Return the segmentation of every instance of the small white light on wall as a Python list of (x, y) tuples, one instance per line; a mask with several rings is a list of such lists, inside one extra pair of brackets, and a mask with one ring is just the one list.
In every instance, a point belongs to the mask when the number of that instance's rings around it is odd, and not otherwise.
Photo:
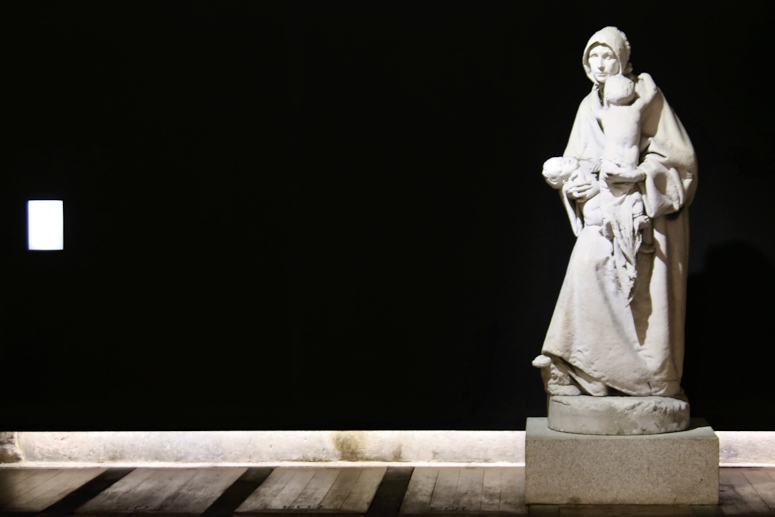
[(28, 211), (28, 250), (63, 250), (63, 200), (29, 200), (27, 205)]

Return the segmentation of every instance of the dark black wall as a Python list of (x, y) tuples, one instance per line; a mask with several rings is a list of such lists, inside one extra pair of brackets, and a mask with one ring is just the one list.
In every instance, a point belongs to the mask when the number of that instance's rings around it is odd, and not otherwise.
[[(578, 103), (591, 87), (581, 68), (581, 54), (589, 35), (605, 25), (619, 25), (632, 42), (635, 72), (650, 72), (687, 128), (700, 158), (700, 185), (693, 208), (685, 383), (696, 416), (704, 416), (719, 430), (775, 430), (769, 367), (775, 358), (771, 328), (775, 287), (772, 203), (773, 137), (768, 61), (775, 46), (763, 2), (739, 2), (717, 9), (619, 7), (613, 2), (543, 2), (540, 7), (407, 3), (127, 2), (28, 2), (10, 16), (5, 41), (0, 230), (0, 381), (2, 429), (523, 429), (525, 417), (544, 414), (545, 395), (530, 360), (539, 352), (574, 240), (559, 200), (539, 175), (544, 159), (562, 154)], [(64, 252), (26, 252), (25, 200), (48, 197), (65, 200), (66, 234)]]

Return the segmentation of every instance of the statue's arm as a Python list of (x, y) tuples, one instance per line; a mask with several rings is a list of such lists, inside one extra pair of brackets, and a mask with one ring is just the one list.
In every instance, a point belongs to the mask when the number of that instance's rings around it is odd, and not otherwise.
[(574, 199), (571, 199), (568, 194), (567, 189), (564, 187), (558, 190), (560, 198), (568, 216), (571, 227), (575, 235), (578, 236), (583, 226), (583, 222), (582, 205)]
[(659, 91), (642, 115), (641, 154), (642, 160), (638, 168), (643, 174), (643, 179), (639, 183), (644, 200), (646, 211), (651, 218), (679, 211), (691, 203), (697, 183), (697, 163), (693, 147), (684, 127)]
[(579, 234), (583, 226), (583, 218), (582, 211), (583, 203), (599, 193), (599, 184), (594, 174), (600, 170), (600, 153), (603, 143), (603, 136), (599, 129), (595, 131), (597, 124), (595, 113), (597, 91), (593, 92), (583, 99), (579, 106), (563, 156), (577, 158), (579, 162), (579, 168), (559, 191), (561, 200), (567, 212), (571, 226), (575, 235)]

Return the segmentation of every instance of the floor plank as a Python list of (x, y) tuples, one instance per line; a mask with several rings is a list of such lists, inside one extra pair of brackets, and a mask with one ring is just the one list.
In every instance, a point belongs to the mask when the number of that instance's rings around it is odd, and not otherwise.
[(537, 517), (560, 517), (560, 510), (559, 506), (555, 505), (529, 505), (529, 515)]
[(0, 494), (23, 480), (32, 476), (41, 471), (43, 469), (34, 469), (21, 468), (17, 469), (3, 469), (0, 473)]
[(94, 478), (106, 471), (106, 468), (89, 468), (87, 469), (22, 469), (30, 472), (22, 472), (11, 470), (4, 470), (0, 472), (0, 477), (4, 480), (0, 497), (0, 512), (39, 512), (52, 505)]
[(120, 501), (126, 494), (131, 492), (147, 479), (153, 475), (153, 469), (136, 469), (108, 489), (103, 492), (83, 506), (78, 509), (76, 513), (89, 513), (94, 508), (114, 510), (118, 510)]
[(89, 501), (134, 470), (133, 468), (108, 468), (107, 470), (68, 494), (52, 505), (47, 507), (43, 512), (39, 513), (38, 517), (63, 517), (71, 515), (75, 510)]
[(480, 511), (483, 487), (484, 469), (480, 468), (462, 468), (458, 481), (457, 491), (453, 499), (453, 507), (458, 508), (462, 511), (475, 512)]
[(399, 512), (414, 469), (413, 467), (388, 467), (373, 498), (365, 517), (396, 517)]
[(386, 471), (385, 467), (380, 468), (374, 468), (362, 469), (362, 472), (353, 488), (341, 506), (341, 510), (345, 512), (350, 512), (365, 513), (367, 510)]
[(524, 467), (514, 467), (512, 468), (502, 468), (501, 483), (501, 498), (500, 511), (509, 513), (522, 514), (527, 513), (525, 498), (525, 471)]
[(248, 512), (252, 511), (259, 512), (262, 510), (268, 509), (274, 500), (285, 487), (288, 482), (296, 473), (296, 469), (286, 468), (276, 468), (260, 486), (257, 490), (252, 493), (236, 510), (238, 512)]
[(247, 469), (245, 473), (241, 476), (225, 490), (207, 510), (203, 513), (201, 517), (232, 517), (234, 512), (268, 477), (275, 470), (271, 467), (253, 467)]
[(724, 468), (720, 470), (719, 483), (720, 487), (719, 502), (722, 510), (725, 515), (742, 515), (765, 514), (770, 513), (770, 509), (758, 494), (754, 488), (744, 475), (745, 468)]
[(15, 469), (2, 472), (2, 486), (0, 486), (0, 505), (4, 505), (36, 486), (56, 476), (61, 471), (58, 469)]
[[(310, 481), (293, 502), (290, 508), (294, 510), (309, 510), (318, 508), (322, 506), (320, 503), (332, 487), (337, 478), (342, 474), (341, 469), (317, 469)], [(340, 508), (337, 504), (336, 509)]]
[(461, 470), (460, 468), (442, 468), (439, 472), (431, 499), (430, 506), (430, 511), (454, 511), (458, 509), (453, 506), (453, 499), (456, 492)]
[(502, 490), (502, 477), (504, 469), (500, 468), (488, 468), (483, 470), (483, 480), (482, 495), (480, 505), (480, 511), (499, 511), (500, 509)]
[(625, 517), (636, 516), (640, 517), (653, 516), (690, 516), (695, 515), (690, 506), (667, 505), (570, 505), (559, 507), (560, 517), (576, 517), (609, 516)]
[[(771, 511), (775, 512), (775, 479), (772, 475), (775, 471), (775, 469), (758, 469), (751, 468), (741, 471), (745, 477), (753, 487), (758, 496), (765, 502)], [(773, 471), (768, 474), (767, 470)]]
[(350, 492), (358, 480), (361, 474), (361, 469), (352, 469), (348, 468), (340, 471), (336, 479), (329, 490), (321, 501), (320, 506), (321, 509), (331, 510), (341, 508)]
[(205, 511), (219, 496), (247, 470), (246, 468), (211, 468), (201, 470), (176, 492), (169, 496), (160, 504), (160, 508), (176, 513), (199, 515)]
[(466, 467), (462, 468), (452, 468), (430, 469), (416, 468), (409, 485), (400, 514), (408, 515), (449, 513), (460, 514), (528, 514), (524, 499), (524, 468), (514, 467), (507, 468), (491, 467), (477, 468)]
[(439, 473), (440, 468), (415, 468), (409, 484), (399, 513), (408, 515), (427, 513)]
[(279, 493), (272, 501), (268, 508), (278, 510), (290, 509), (296, 499), (314, 477), (316, 469), (308, 468), (302, 468), (298, 469), (293, 469), (293, 474)]
[(196, 474), (195, 469), (137, 469), (75, 512), (79, 514), (100, 513), (111, 511), (124, 513), (143, 512), (159, 510), (162, 502)]
[(718, 505), (691, 505), (692, 515), (696, 516), (707, 517), (723, 517), (724, 515), (721, 509)]
[(209, 468), (205, 469), (169, 468), (167, 469), (137, 469), (77, 510), (76, 514), (137, 513), (161, 513), (185, 515), (200, 515), (235, 481), (245, 472), (247, 468)]
[(362, 514), (366, 513), (387, 468), (376, 468), (277, 468), (262, 485), (237, 508), (235, 514), (261, 514), (283, 512), (329, 513), (334, 512)]

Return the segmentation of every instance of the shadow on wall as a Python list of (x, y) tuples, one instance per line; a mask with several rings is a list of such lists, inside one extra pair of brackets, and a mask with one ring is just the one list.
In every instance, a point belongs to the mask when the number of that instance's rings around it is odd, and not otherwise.
[(775, 267), (761, 251), (744, 242), (734, 241), (711, 247), (705, 256), (703, 271), (689, 277), (686, 329), (686, 357), (683, 383), (691, 402), (693, 416), (706, 418), (716, 430), (775, 431), (775, 398), (770, 371), (775, 360), (772, 326), (775, 316)]

